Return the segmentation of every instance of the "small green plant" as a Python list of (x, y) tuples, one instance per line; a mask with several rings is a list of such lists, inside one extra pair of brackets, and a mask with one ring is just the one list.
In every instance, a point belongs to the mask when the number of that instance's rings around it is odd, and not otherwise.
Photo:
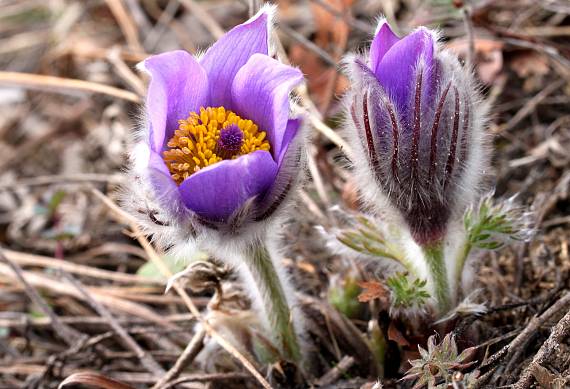
[(363, 215), (359, 215), (355, 217), (354, 228), (341, 231), (337, 238), (340, 242), (356, 251), (372, 256), (388, 258), (399, 262), (403, 261), (402, 256), (395, 247), (391, 245), (384, 235), (385, 235), (370, 219)]
[(474, 250), (497, 250), (513, 242), (528, 241), (533, 235), (532, 220), (533, 212), (527, 212), (515, 203), (514, 197), (504, 200), (495, 200), (490, 192), (463, 213), (460, 226), (464, 227), (449, 232), (446, 237), (436, 244), (420, 246), (410, 240), (406, 235), (403, 227), (383, 220), (379, 223), (371, 216), (359, 214), (355, 216), (343, 215), (348, 221), (349, 227), (335, 231), (336, 240), (346, 248), (358, 253), (360, 257), (387, 262), (392, 261), (400, 265), (402, 272), (394, 274), (385, 280), (385, 285), (391, 289), (391, 309), (422, 309), (435, 303), (435, 315), (440, 318), (453, 316), (457, 307), (476, 306), (480, 308), (481, 304), (475, 304), (472, 300), (467, 304), (459, 304), (470, 294), (462, 289), (462, 280), (465, 272), (471, 268), (464, 266)]
[(475, 349), (469, 348), (459, 354), (454, 337), (451, 333), (445, 336), (441, 343), (436, 344), (436, 336), (432, 335), (428, 340), (427, 346), (427, 350), (419, 346), (420, 359), (408, 361), (412, 366), (401, 380), (416, 380), (413, 389), (418, 389), (426, 387), (431, 388), (447, 388), (452, 381), (454, 372), (464, 369), (473, 363), (467, 361), (472, 355)]
[(390, 290), (391, 294), (391, 306), (394, 308), (420, 308), (425, 304), (426, 300), (430, 298), (430, 295), (426, 289), (427, 280), (414, 279), (412, 282), (405, 273), (398, 273), (386, 280), (386, 284)]
[(530, 215), (521, 208), (514, 205), (514, 197), (500, 203), (494, 203), (490, 195), (483, 198), (477, 207), (468, 209), (464, 216), (464, 227), (467, 234), (467, 240), (471, 246), (482, 249), (495, 250), (500, 248), (512, 241), (525, 241), (534, 231), (528, 228), (528, 224), (527, 220)]

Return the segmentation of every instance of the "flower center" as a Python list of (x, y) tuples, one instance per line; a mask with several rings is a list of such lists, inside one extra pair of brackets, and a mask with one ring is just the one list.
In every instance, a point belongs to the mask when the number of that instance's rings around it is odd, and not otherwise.
[(244, 136), (243, 131), (235, 124), (231, 124), (220, 131), (220, 136), (217, 142), (216, 149), (216, 153), (224, 159), (228, 159), (234, 156), (239, 153), (243, 144)]
[(163, 158), (174, 180), (179, 184), (185, 179), (202, 168), (224, 160), (232, 159), (259, 150), (270, 151), (270, 146), (264, 131), (259, 131), (258, 126), (251, 121), (242, 118), (233, 112), (221, 107), (200, 108), (200, 113), (192, 112), (186, 120), (179, 120), (179, 127), (167, 144), (168, 149), (163, 152)]

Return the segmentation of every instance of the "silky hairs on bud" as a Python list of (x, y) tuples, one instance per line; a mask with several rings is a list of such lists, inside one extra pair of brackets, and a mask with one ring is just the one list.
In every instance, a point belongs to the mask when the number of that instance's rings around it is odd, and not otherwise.
[(349, 56), (344, 63), (352, 84), (345, 101), (347, 111), (344, 136), (360, 157), (353, 161), (361, 193), (367, 205), (389, 217), (393, 223), (406, 225), (416, 243), (425, 246), (443, 239), (452, 220), (456, 219), (479, 195), (482, 176), (487, 168), (488, 159), (483, 132), (486, 121), (487, 106), (482, 102), (470, 69), (461, 65), (455, 55), (442, 47), (436, 32), (421, 26), (402, 39), (394, 34), (385, 20), (381, 20), (368, 53)]

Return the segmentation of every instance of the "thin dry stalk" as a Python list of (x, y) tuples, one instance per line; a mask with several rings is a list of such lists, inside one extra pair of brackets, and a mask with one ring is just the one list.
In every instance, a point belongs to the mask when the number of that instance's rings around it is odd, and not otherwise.
[(151, 389), (163, 389), (170, 386), (170, 382), (176, 379), (180, 374), (184, 368), (190, 364), (202, 349), (204, 344), (204, 340), (206, 333), (205, 329), (200, 329), (194, 336), (183, 352), (179, 357), (173, 367), (165, 374), (159, 380)]
[(316, 386), (325, 386), (330, 385), (335, 382), (353, 366), (356, 361), (353, 357), (349, 356), (344, 356), (339, 362), (336, 366), (335, 366), (324, 375), (316, 381)]
[(107, 85), (81, 80), (35, 74), (0, 71), (0, 84), (18, 86), (29, 88), (36, 88), (42, 90), (47, 90), (51, 92), (67, 94), (74, 92), (98, 93), (121, 99), (130, 101), (136, 103), (142, 103), (141, 98), (135, 93)]
[(60, 321), (58, 317), (34, 287), (33, 285), (29, 283), (19, 265), (10, 260), (4, 255), (3, 250), (0, 250), (0, 261), (6, 263), (13, 272), (18, 280), (22, 283), (28, 296), (45, 315), (49, 317), (55, 331), (64, 342), (70, 346), (79, 343), (84, 337), (84, 335)]
[(84, 298), (87, 303), (102, 317), (106, 319), (110, 326), (119, 337), (124, 345), (133, 351), (137, 357), (148, 371), (158, 376), (164, 374), (164, 369), (156, 362), (152, 356), (141, 348), (138, 344), (120, 324), (108, 310), (101, 304), (94, 299), (89, 292), (80, 282), (70, 275), (62, 271), (61, 273), (65, 279), (75, 287)]
[(77, 264), (64, 260), (14, 251), (5, 249), (4, 254), (7, 258), (21, 266), (37, 266), (46, 268), (59, 269), (71, 273), (101, 279), (125, 283), (136, 283), (160, 285), (163, 284), (159, 281), (135, 275), (115, 272)]
[(556, 325), (553, 329), (549, 337), (539, 350), (528, 367), (522, 373), (517, 383), (514, 384), (513, 389), (525, 389), (529, 388), (532, 382), (533, 370), (548, 360), (568, 335), (570, 332), (570, 311), (568, 311), (560, 321)]
[(195, 15), (197, 19), (212, 35), (216, 40), (223, 36), (225, 32), (224, 30), (214, 18), (210, 16), (208, 12), (205, 11), (201, 4), (193, 0), (178, 0), (182, 5)]
[(141, 44), (139, 40), (137, 27), (132, 18), (131, 15), (124, 6), (121, 0), (105, 0), (109, 8), (113, 14), (119, 25), (129, 45), (132, 49), (137, 51), (144, 52), (144, 49)]
[[(92, 288), (88, 288), (93, 297), (101, 303), (116, 310), (144, 319), (166, 328), (177, 329), (178, 327), (167, 321), (163, 317), (152, 310), (142, 305), (103, 293), (102, 289)], [(22, 271), (21, 275), (29, 285), (39, 289), (48, 290), (58, 295), (65, 296), (70, 296), (81, 300), (85, 299), (77, 290), (71, 289), (65, 284), (49, 277), (38, 274), (32, 272)], [(18, 278), (9, 265), (0, 263), (0, 275), (4, 275), (10, 278)]]

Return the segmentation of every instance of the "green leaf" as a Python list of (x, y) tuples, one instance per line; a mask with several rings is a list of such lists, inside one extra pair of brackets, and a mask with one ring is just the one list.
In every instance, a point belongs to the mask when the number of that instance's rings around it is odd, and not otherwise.
[(394, 246), (388, 244), (383, 232), (370, 220), (363, 215), (359, 215), (353, 219), (355, 227), (347, 229), (343, 229), (336, 237), (339, 242), (353, 250), (366, 255), (375, 257), (392, 259), (402, 263), (405, 267), (407, 264), (401, 253), (394, 250)]
[(408, 275), (405, 273), (398, 273), (386, 280), (386, 284), (390, 290), (392, 299), (391, 298), (392, 307), (399, 308), (415, 308), (423, 306), (430, 297), (430, 295), (425, 288), (427, 281), (425, 280), (416, 279), (410, 282)]
[(511, 242), (527, 240), (531, 237), (534, 231), (530, 226), (531, 218), (532, 215), (521, 207), (516, 205), (513, 198), (497, 202), (489, 194), (483, 198), (479, 204), (475, 207), (471, 207), (465, 212), (463, 221), (467, 236), (468, 242), (475, 247), (488, 250), (496, 250)]

